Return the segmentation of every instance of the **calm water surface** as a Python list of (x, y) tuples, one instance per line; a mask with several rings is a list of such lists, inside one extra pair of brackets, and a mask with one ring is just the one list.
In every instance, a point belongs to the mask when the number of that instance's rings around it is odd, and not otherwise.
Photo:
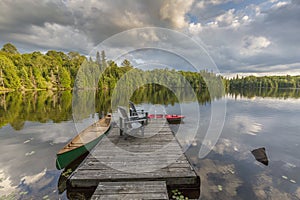
[[(202, 140), (210, 123), (211, 111), (211, 102), (201, 102), (199, 111), (201, 115), (198, 132), (196, 138), (187, 138), (184, 145), (189, 146), (187, 153), (188, 157), (201, 178), (201, 199), (300, 199), (300, 99), (293, 97), (288, 98), (266, 97), (234, 97), (227, 95), (215, 101), (215, 103), (227, 101), (227, 109), (224, 126), (220, 137), (215, 147), (205, 158), (199, 159), (198, 155)], [(78, 133), (72, 119), (71, 98), (70, 94), (41, 94), (20, 96), (16, 94), (1, 96), (0, 113), (0, 146), (1, 150), (0, 159), (0, 199), (67, 199), (65, 192), (59, 195), (58, 181), (62, 172), (55, 167), (56, 152), (61, 148), (73, 137)], [(268, 166), (256, 161), (251, 151), (260, 147), (265, 147), (269, 162)], [(165, 108), (169, 114), (180, 114), (180, 105), (176, 103), (170, 104), (166, 103)], [(91, 123), (99, 117), (95, 115), (91, 115), (82, 120), (82, 127)], [(186, 116), (185, 123), (180, 126), (195, 127), (194, 119), (190, 116)], [(197, 108), (198, 102), (186, 102), (186, 106), (191, 109)], [(152, 104), (139, 102), (146, 109), (151, 108)], [(172, 129), (177, 130), (178, 125), (172, 125)]]
[[(287, 99), (265, 98), (257, 97), (252, 99), (244, 98), (240, 98), (236, 99), (227, 97), (227, 111), (225, 123), (221, 136), (213, 150), (208, 156), (200, 160), (196, 156), (202, 139), (198, 139), (197, 145), (189, 149), (188, 155), (201, 177), (201, 190), (203, 199), (300, 199), (300, 153), (299, 149), (300, 141), (300, 100), (292, 99)], [(251, 151), (260, 147), (265, 147), (269, 162), (268, 166), (256, 161)], [(207, 105), (204, 110), (209, 109)]]

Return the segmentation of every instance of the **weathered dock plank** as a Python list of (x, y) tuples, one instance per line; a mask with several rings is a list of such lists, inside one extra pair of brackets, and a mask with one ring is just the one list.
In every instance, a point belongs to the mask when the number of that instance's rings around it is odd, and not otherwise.
[[(200, 180), (188, 161), (175, 137), (165, 119), (156, 119), (148, 121), (150, 122), (145, 128), (144, 135), (138, 134), (136, 138), (130, 136), (126, 138), (119, 135), (119, 127), (112, 128), (108, 136), (102, 139), (96, 147), (92, 151), (84, 161), (71, 175), (68, 182), (68, 188), (71, 190), (76, 190), (76, 188), (81, 188), (97, 187), (99, 183), (120, 182), (131, 182), (164, 181), (168, 188), (195, 188), (200, 190)], [(111, 198), (115, 197), (112, 194)]]
[(147, 182), (100, 182), (97, 187), (91, 199), (92, 200), (124, 200), (128, 199), (132, 200), (145, 199), (145, 200), (158, 199), (163, 200), (168, 199), (167, 189), (166, 184), (164, 181), (151, 181)]

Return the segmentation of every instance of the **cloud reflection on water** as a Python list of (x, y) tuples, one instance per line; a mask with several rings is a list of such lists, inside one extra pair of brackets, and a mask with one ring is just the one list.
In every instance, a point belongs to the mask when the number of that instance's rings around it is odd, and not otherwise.
[[(201, 137), (197, 138), (197, 146), (192, 146), (188, 152), (188, 156), (200, 175), (201, 179), (201, 199), (300, 199), (300, 160), (298, 148), (300, 138), (298, 133), (300, 128), (296, 119), (299, 119), (300, 100), (287, 101), (279, 99), (272, 100), (260, 98), (256, 101), (249, 99), (229, 99), (227, 106), (227, 115), (225, 125), (221, 137), (211, 153), (203, 159), (200, 159), (196, 156), (201, 144)], [(266, 166), (256, 161), (250, 151), (263, 146), (268, 150), (269, 166)]]
[[(0, 198), (8, 198), (8, 195), (14, 199), (34, 198), (38, 198), (42, 199), (45, 194), (54, 199), (58, 198), (58, 192), (55, 190), (57, 182), (58, 176), (55, 164), (56, 153), (75, 133), (72, 122), (64, 122), (59, 124), (49, 123), (26, 122), (23, 130), (16, 131), (10, 126), (2, 127), (0, 145), (6, 149), (1, 154), (0, 167)], [(61, 141), (62, 137), (66, 140)]]

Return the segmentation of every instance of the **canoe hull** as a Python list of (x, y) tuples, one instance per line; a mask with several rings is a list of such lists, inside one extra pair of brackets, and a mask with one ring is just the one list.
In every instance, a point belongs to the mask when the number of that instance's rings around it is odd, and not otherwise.
[(104, 135), (104, 134), (98, 138), (82, 146), (72, 150), (59, 155), (57, 155), (56, 164), (56, 168), (60, 170), (61, 169), (65, 168), (67, 166), (75, 160), (80, 156), (89, 151), (101, 140)]
[(79, 138), (80, 139), (81, 132), (79, 135), (72, 139), (72, 141), (67, 144), (63, 149), (62, 148), (58, 154), (57, 152), (56, 166), (57, 170), (58, 168), (59, 170), (64, 168), (77, 159), (77, 158), (93, 149), (110, 129), (111, 128), (110, 124), (106, 129), (106, 130), (90, 141), (79, 146), (74, 148), (69, 149), (68, 147), (70, 144), (71, 146), (73, 141)]

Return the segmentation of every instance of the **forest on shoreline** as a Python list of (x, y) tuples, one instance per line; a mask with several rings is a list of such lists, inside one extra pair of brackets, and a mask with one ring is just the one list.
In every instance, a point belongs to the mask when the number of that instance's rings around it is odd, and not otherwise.
[[(64, 121), (72, 120), (74, 111), (79, 112), (83, 117), (83, 119), (89, 117), (90, 113), (89, 110), (94, 110), (99, 114), (111, 112), (111, 107), (112, 95), (111, 91), (99, 90), (96, 94), (90, 91), (81, 90), (74, 93), (72, 90), (58, 91), (30, 91), (22, 93), (17, 91), (0, 94), (0, 127), (10, 124), (15, 130), (21, 130), (27, 120), (29, 121), (45, 123), (51, 121), (57, 123)], [(177, 97), (172, 91), (164, 87), (150, 87), (152, 86), (137, 89), (130, 99), (137, 104), (141, 104), (146, 102), (150, 104), (171, 105), (184, 101), (186, 99), (190, 100), (194, 97), (183, 89), (182, 89)], [(225, 94), (232, 98), (264, 98), (287, 99), (300, 99), (300, 90), (294, 89), (275, 89), (266, 88), (262, 89), (233, 90)], [(197, 100), (192, 99), (202, 105), (209, 104), (213, 101), (221, 98), (224, 96), (211, 96), (207, 90), (203, 91), (196, 89)], [(77, 99), (72, 97), (75, 95), (79, 95), (85, 100), (77, 105), (75, 111), (73, 105)], [(91, 99), (101, 99), (92, 104), (89, 103)], [(179, 98), (184, 97), (184, 99)]]
[[(113, 89), (122, 76), (131, 70), (135, 70), (137, 74), (130, 84), (137, 85), (145, 80), (165, 80), (175, 87), (180, 87), (184, 81), (179, 77), (184, 77), (193, 88), (197, 88), (208, 89), (208, 84), (214, 87), (218, 87), (221, 81), (227, 91), (248, 88), (300, 88), (300, 76), (269, 76), (257, 77), (253, 76), (241, 77), (237, 76), (231, 79), (227, 79), (223, 77), (207, 71), (196, 72), (178, 71), (167, 69), (157, 69), (149, 71), (144, 71), (134, 68), (128, 60), (124, 60), (120, 67), (114, 61), (106, 60), (105, 52), (97, 52), (95, 60), (86, 57), (76, 52), (71, 52), (67, 53), (51, 50), (44, 54), (40, 52), (36, 52), (20, 54), (14, 44), (6, 43), (0, 51), (0, 91), (15, 91), (38, 90), (70, 90), (74, 87), (83, 89), (92, 87), (96, 89)], [(92, 77), (96, 74), (101, 74), (101, 77)]]

